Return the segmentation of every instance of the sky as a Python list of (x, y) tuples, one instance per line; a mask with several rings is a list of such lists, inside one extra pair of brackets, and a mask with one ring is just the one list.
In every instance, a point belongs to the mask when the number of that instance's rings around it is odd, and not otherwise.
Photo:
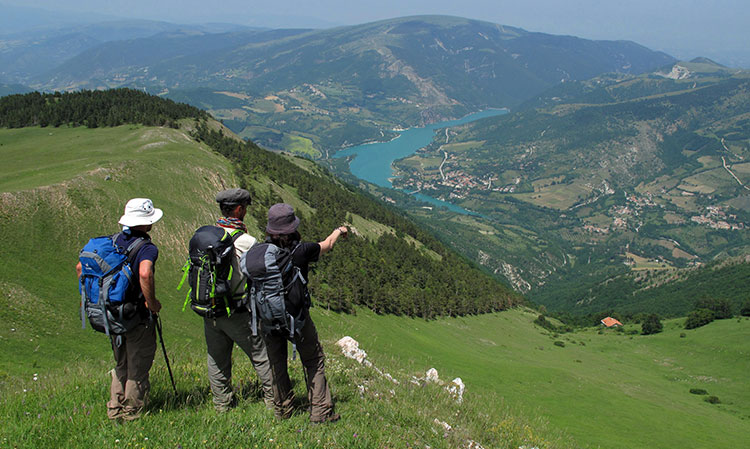
[(0, 4), (35, 7), (51, 10), (63, 10), (81, 13), (94, 13), (125, 18), (138, 18), (181, 23), (223, 22), (254, 26), (323, 28), (341, 25), (351, 25), (410, 15), (433, 14), (460, 16), (547, 33), (573, 35), (590, 39), (631, 40), (655, 50), (664, 51), (680, 59), (691, 59), (698, 56), (705, 56), (731, 66), (750, 67), (750, 0), (450, 0), (277, 0), (272, 2), (248, 0), (222, 0), (218, 2), (197, 0), (0, 0)]

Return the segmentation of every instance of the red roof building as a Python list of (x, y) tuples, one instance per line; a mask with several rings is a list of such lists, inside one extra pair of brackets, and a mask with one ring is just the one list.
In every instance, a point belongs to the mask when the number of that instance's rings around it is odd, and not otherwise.
[(607, 327), (610, 328), (617, 326), (622, 326), (622, 323), (615, 319), (611, 317), (607, 317), (603, 319), (602, 318), (601, 323)]

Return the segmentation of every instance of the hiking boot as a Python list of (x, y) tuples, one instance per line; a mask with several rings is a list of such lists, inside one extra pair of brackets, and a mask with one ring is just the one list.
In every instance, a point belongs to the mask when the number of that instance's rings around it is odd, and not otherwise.
[(322, 424), (335, 422), (339, 420), (340, 420), (341, 416), (337, 413), (332, 413), (320, 420), (312, 420), (311, 418), (311, 423), (314, 425), (318, 425)]

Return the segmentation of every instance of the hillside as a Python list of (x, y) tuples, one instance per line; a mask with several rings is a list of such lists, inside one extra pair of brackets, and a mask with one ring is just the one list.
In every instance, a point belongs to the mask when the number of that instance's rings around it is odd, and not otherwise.
[(376, 139), (388, 139), (392, 129), (439, 121), (447, 117), (458, 117), (483, 108), (513, 106), (563, 80), (587, 79), (605, 72), (641, 73), (674, 61), (667, 55), (652, 51), (631, 42), (595, 41), (536, 33), (502, 25), (453, 17), (417, 16), (326, 30), (284, 30), (232, 33), (220, 35), (172, 34), (105, 44), (80, 53), (51, 72), (37, 78), (32, 87), (49, 90), (88, 88), (134, 87), (204, 107), (240, 135), (269, 148), (308, 152), (313, 158), (350, 144)]
[[(750, 222), (748, 174), (750, 79), (746, 72), (729, 71), (714, 64), (700, 61), (676, 64), (642, 76), (608, 75), (581, 82), (563, 83), (505, 116), (482, 120), (451, 131), (448, 144), (442, 135), (429, 147), (397, 163), (401, 177), (394, 185), (410, 191), (421, 187), (423, 192), (480, 213), (483, 217), (460, 217), (442, 212), (441, 222), (430, 221), (430, 213), (413, 208), (446, 241), (468, 241), (462, 252), (508, 279), (520, 291), (529, 292), (532, 299), (555, 309), (588, 311), (630, 306), (628, 294), (650, 285), (643, 279), (660, 271), (693, 267), (730, 256), (745, 256), (750, 248), (744, 230)], [(750, 295), (744, 288), (728, 285), (715, 291), (718, 295), (732, 292), (735, 303)], [(685, 294), (682, 304), (662, 313), (683, 314), (697, 298)], [(605, 289), (613, 275), (629, 281)], [(442, 160), (447, 180), (437, 169)]]
[[(420, 261), (413, 273), (429, 277), (429, 264), (422, 254), (452, 268), (439, 276), (455, 276), (463, 263), (425, 234), (416, 233), (400, 215), (348, 190), (308, 160), (271, 154), (216, 134), (232, 135), (213, 120), (196, 127), (194, 118), (180, 118), (177, 129), (130, 124), (114, 127), (29, 127), (0, 130), (0, 149), (5, 161), (0, 189), (0, 283), (5, 293), (0, 298), (0, 410), (2, 447), (254, 447), (429, 447), (542, 448), (620, 447), (624, 448), (741, 446), (746, 438), (750, 414), (747, 379), (748, 320), (722, 320), (696, 330), (683, 331), (682, 320), (667, 323), (663, 334), (645, 337), (626, 332), (598, 332), (592, 329), (559, 336), (531, 324), (537, 315), (521, 308), (497, 313), (426, 319), (377, 313), (339, 300), (355, 299), (359, 292), (336, 290), (336, 283), (349, 287), (335, 273), (344, 262), (370, 274), (381, 261), (378, 254), (364, 258), (352, 252), (395, 246), (402, 259)], [(258, 400), (256, 378), (246, 358), (235, 357), (235, 381), (242, 398), (237, 409), (221, 416), (214, 413), (205, 376), (205, 346), (199, 317), (181, 310), (184, 293), (175, 291), (191, 231), (215, 218), (214, 193), (225, 186), (236, 184), (249, 169), (256, 169), (245, 178), (256, 203), (246, 223), (258, 237), (265, 206), (278, 199), (290, 202), (304, 216), (303, 231), (316, 236), (333, 226), (325, 219), (359, 207), (350, 220), (359, 235), (336, 245), (329, 265), (317, 264), (313, 312), (327, 355), (327, 370), (342, 421), (329, 426), (309, 426), (304, 409), (289, 421), (277, 422)], [(163, 304), (164, 334), (179, 392), (173, 396), (161, 353), (155, 362), (150, 414), (138, 422), (113, 427), (106, 419), (103, 407), (112, 355), (103, 335), (79, 328), (78, 299), (73, 271), (78, 249), (90, 236), (113, 231), (125, 197), (148, 195), (166, 214), (151, 233), (161, 249), (156, 275), (157, 293)], [(398, 385), (373, 369), (343, 357), (334, 342), (347, 334), (357, 339), (376, 368), (393, 376)], [(445, 381), (461, 376), (467, 387), (460, 404), (442, 387), (418, 380), (433, 366)], [(458, 298), (470, 305), (480, 281), (468, 271), (460, 275), (467, 285)], [(407, 295), (416, 284), (411, 279), (377, 279)], [(305, 397), (303, 377), (297, 364), (291, 366), (298, 397)], [(712, 405), (688, 391), (700, 387), (722, 400)], [(397, 298), (389, 293), (368, 292), (384, 304), (394, 304)], [(239, 169), (207, 145), (209, 141), (228, 156), (241, 158)], [(494, 295), (505, 295), (503, 287), (492, 282)], [(350, 314), (332, 310), (345, 304)]]

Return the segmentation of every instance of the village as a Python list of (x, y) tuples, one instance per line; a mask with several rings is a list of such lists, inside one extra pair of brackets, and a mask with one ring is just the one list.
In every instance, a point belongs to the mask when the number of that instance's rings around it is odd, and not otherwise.
[(514, 193), (522, 178), (514, 178), (513, 183), (497, 186), (492, 183), (498, 179), (493, 175), (482, 177), (471, 175), (460, 169), (445, 169), (446, 164), (451, 161), (457, 162), (456, 156), (444, 152), (444, 158), (438, 169), (437, 174), (424, 171), (402, 172), (399, 180), (400, 188), (416, 192), (426, 190), (439, 190), (450, 189), (449, 198), (454, 199), (465, 199), (470, 190), (480, 190), (507, 193)]

